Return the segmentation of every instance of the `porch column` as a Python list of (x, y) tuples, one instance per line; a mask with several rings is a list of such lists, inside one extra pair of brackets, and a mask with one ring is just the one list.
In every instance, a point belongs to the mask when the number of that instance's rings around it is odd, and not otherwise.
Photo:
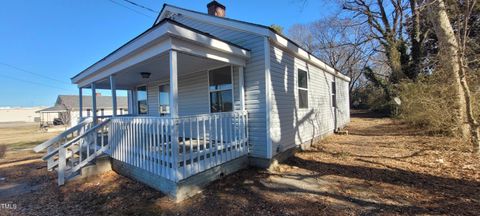
[(245, 111), (245, 98), (244, 81), (244, 67), (242, 66), (240, 67), (239, 68), (239, 80), (240, 96), (241, 110), (244, 111)]
[(96, 87), (95, 83), (93, 83), (91, 84), (92, 98), (92, 111), (93, 125), (96, 125), (97, 121), (96, 122), (97, 118), (97, 115), (96, 110), (97, 112), (96, 105)]
[(173, 50), (170, 50), (170, 57), (169, 61), (170, 69), (170, 114), (172, 118), (178, 117), (178, 88), (177, 84), (178, 82), (177, 77), (178, 79), (177, 62), (177, 51)]
[(83, 91), (82, 87), (79, 87), (79, 122), (82, 121), (83, 117)]
[(112, 99), (112, 115), (113, 117), (117, 116), (117, 105), (116, 88), (116, 83), (113, 75), (110, 75), (110, 83)]

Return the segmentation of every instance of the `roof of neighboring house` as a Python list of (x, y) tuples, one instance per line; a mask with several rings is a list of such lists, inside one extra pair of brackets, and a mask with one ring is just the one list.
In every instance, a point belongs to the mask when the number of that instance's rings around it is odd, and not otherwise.
[[(75, 95), (59, 95), (56, 102), (54, 107), (58, 107), (65, 106), (67, 109), (72, 110), (78, 110), (79, 106), (79, 96)], [(96, 96), (96, 103), (97, 109), (112, 109), (112, 97), (110, 96)], [(122, 108), (124, 109), (128, 108), (128, 100), (126, 96), (117, 96), (117, 107), (118, 109)], [(82, 99), (83, 105), (83, 109), (88, 109), (92, 108), (92, 96), (83, 96)]]
[(60, 105), (54, 105), (56, 106), (46, 108), (41, 110), (36, 111), (36, 113), (56, 113), (65, 112), (69, 111), (64, 107), (66, 106)]

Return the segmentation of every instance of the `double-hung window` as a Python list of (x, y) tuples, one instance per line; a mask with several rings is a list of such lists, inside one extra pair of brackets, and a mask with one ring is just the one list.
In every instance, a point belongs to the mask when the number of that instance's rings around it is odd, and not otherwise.
[(168, 84), (164, 85), (160, 85), (159, 88), (159, 112), (162, 116), (170, 114), (170, 109), (169, 111), (170, 105), (170, 94), (169, 92), (170, 88)]
[(299, 108), (308, 108), (308, 74), (306, 71), (302, 70), (299, 69), (298, 72), (298, 94), (299, 104)]
[(209, 88), (210, 106), (210, 110), (212, 113), (217, 112), (228, 112), (233, 110), (233, 92), (232, 77), (231, 66), (221, 68), (212, 70), (209, 71)]
[(137, 104), (138, 114), (147, 114), (148, 112), (147, 94), (147, 91), (146, 86), (141, 86), (137, 88)]
[(331, 85), (331, 89), (332, 93), (331, 92), (332, 98), (332, 107), (336, 108), (337, 107), (336, 100), (336, 83), (334, 80)]

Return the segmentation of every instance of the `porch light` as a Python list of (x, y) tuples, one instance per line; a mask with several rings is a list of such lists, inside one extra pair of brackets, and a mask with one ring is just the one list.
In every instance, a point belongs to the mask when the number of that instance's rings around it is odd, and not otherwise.
[(142, 72), (139, 74), (143, 77), (141, 78), (148, 79), (150, 77), (151, 73), (147, 72)]

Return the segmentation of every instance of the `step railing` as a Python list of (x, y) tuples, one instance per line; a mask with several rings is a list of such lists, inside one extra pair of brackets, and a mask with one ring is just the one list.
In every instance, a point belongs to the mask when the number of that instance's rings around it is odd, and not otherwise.
[(166, 117), (114, 117), (111, 122), (111, 136), (110, 154), (112, 158), (145, 170), (156, 175), (164, 177), (173, 181), (178, 181), (247, 154), (248, 154), (247, 112), (237, 111), (235, 112), (206, 114), (174, 118)]
[[(76, 125), (75, 126), (70, 128), (51, 139), (46, 141), (35, 147), (32, 149), (36, 152), (39, 152), (45, 149), (47, 149), (47, 154), (51, 152), (62, 144), (67, 142), (72, 139), (82, 134), (86, 131), (91, 127), (93, 122), (93, 118), (89, 117), (87, 117), (81, 121)], [(53, 159), (51, 159), (47, 161), (47, 166), (48, 170), (52, 170), (56, 165)]]
[[(69, 179), (79, 174), (80, 169), (85, 166), (108, 149), (109, 125), (110, 119), (105, 119), (97, 125), (92, 126), (93, 120), (83, 120), (80, 124), (75, 126), (54, 138), (34, 148), (37, 153), (47, 147), (47, 154), (42, 158), (47, 161), (47, 166), (49, 170), (56, 169), (58, 176), (58, 184), (63, 185), (67, 179)], [(79, 131), (76, 136), (73, 137), (74, 131)], [(68, 138), (71, 134), (72, 136)]]

